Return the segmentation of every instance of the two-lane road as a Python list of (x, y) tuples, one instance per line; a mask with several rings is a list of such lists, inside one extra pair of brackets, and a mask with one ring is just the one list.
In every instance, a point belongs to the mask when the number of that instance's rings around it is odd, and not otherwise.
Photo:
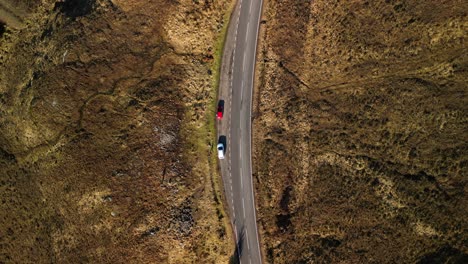
[(255, 202), (253, 188), (251, 162), (251, 109), (257, 38), (262, 6), (262, 0), (238, 0), (237, 4), (231, 19), (223, 55), (220, 84), (219, 99), (225, 101), (225, 118), (218, 123), (218, 135), (227, 137), (227, 154), (226, 159), (220, 162), (227, 202), (237, 242), (237, 249), (236, 254), (242, 263), (262, 263), (256, 218)]

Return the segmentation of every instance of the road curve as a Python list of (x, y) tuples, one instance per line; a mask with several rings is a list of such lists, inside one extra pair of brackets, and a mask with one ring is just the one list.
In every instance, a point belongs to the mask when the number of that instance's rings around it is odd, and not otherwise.
[(225, 194), (237, 244), (235, 254), (241, 263), (249, 263), (258, 264), (262, 263), (262, 258), (258, 234), (252, 176), (251, 161), (251, 114), (253, 85), (257, 39), (262, 7), (262, 0), (238, 0), (230, 21), (223, 54), (220, 78), (219, 99), (224, 101), (224, 118), (218, 122), (218, 135), (226, 144), (226, 159), (219, 161), (224, 184)]

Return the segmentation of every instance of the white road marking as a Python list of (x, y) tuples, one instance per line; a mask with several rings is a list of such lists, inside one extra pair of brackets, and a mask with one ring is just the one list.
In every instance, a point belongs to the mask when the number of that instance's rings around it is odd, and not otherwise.
[[(259, 244), (258, 233), (258, 229), (256, 219), (256, 211), (254, 194), (253, 189), (254, 188), (253, 181), (252, 168), (250, 167), (251, 190), (252, 200), (252, 205), (254, 217), (255, 220), (254, 223), (256, 235), (257, 244), (259, 252), (261, 251), (260, 245)], [(256, 25), (256, 34), (253, 57), (252, 63), (253, 65), (253, 71), (255, 71), (256, 52), (257, 46), (258, 34), (262, 9), (260, 4), (258, 19)], [(250, 107), (249, 119), (249, 123), (250, 125), (251, 124), (252, 116), (252, 107)], [(249, 124), (249, 130), (248, 132), (249, 138), (249, 142), (251, 142), (251, 127)], [(252, 160), (251, 149), (249, 149), (250, 159), (250, 163), (252, 166)], [(251, 81), (253, 87), (254, 81), (254, 74), (252, 74)], [(253, 88), (252, 86), (251, 93), (251, 98), (253, 98)], [(260, 264), (262, 262), (261, 259), (261, 252), (259, 255)]]
[(241, 188), (243, 186), (242, 179), (242, 177), (240, 177), (240, 182)]
[[(246, 131), (248, 135), (246, 135), (250, 143), (247, 155), (248, 154), (250, 158), (249, 175), (243, 175), (245, 176), (250, 176), (251, 182), (250, 190), (251, 192), (254, 221), (255, 230), (249, 230), (255, 232), (255, 238), (257, 239), (258, 251), (260, 249), (256, 219), (256, 214), (255, 201), (253, 187), (253, 181), (251, 163), (252, 165), (251, 144), (251, 132), (252, 108), (251, 106), (252, 102), (250, 100), (250, 105), (249, 120)], [(229, 103), (229, 112), (231, 117), (232, 111), (233, 83), (235, 68), (237, 41), (237, 36), (239, 33), (239, 27), (243, 0), (239, 0), (239, 13), (237, 21), (234, 39), (235, 39), (232, 66), (232, 76), (230, 82), (230, 93), (227, 94), (230, 98)], [(233, 222), (236, 240), (236, 246), (237, 248), (238, 236), (235, 219), (236, 218), (233, 197), (232, 161), (230, 155), (232, 153), (230, 148), (228, 152), (229, 158), (228, 162), (229, 168), (229, 176), (233, 216), (234, 218)], [(249, 75), (245, 73), (246, 66), (249, 62), (246, 61), (246, 57), (247, 51), (245, 50), (243, 55), (242, 70), (243, 68), (241, 87), (236, 87), (241, 89), (241, 103), (245, 83), (245, 79)], [(245, 43), (247, 46), (247, 40), (250, 35), (250, 19), (254, 0), (251, 0), (249, 4), (249, 15), (247, 23), (247, 34), (245, 38)], [(251, 59), (253, 67), (250, 69), (255, 70), (255, 63), (257, 39), (259, 28), (259, 23), (256, 24), (256, 32), (254, 45), (254, 52)], [(242, 167), (246, 163), (241, 160), (240, 165), (240, 182), (241, 194), (249, 193), (244, 189), (242, 176), (243, 174)], [(251, 259), (253, 254), (250, 251), (250, 242), (247, 235), (247, 229), (245, 232), (247, 241), (248, 253), (249, 263), (253, 263)], [(228, 125), (230, 139), (232, 140), (233, 130), (231, 126), (231, 118), (228, 118)], [(241, 195), (243, 212), (244, 216), (244, 223), (245, 221), (245, 202), (244, 195)], [(253, 72), (251, 82), (252, 87), (255, 73)], [(240, 158), (242, 155), (242, 143), (240, 146)], [(259, 2), (255, 2), (260, 4), (260, 14), (261, 10), (262, 0)], [(241, 257), (238, 251), (239, 262), (241, 261)], [(244, 134), (240, 130), (240, 138)], [(253, 94), (253, 87), (251, 90), (251, 98)], [(260, 15), (258, 18), (258, 22), (260, 22)], [(259, 257), (261, 262), (261, 254)]]
[[(231, 113), (232, 109), (232, 100), (233, 86), (233, 82), (235, 67), (236, 56), (237, 38), (239, 26), (239, 20), (241, 19), (238, 19), (236, 23), (236, 32), (234, 38), (234, 43), (233, 58), (231, 67), (232, 73), (230, 83), (230, 90), (229, 97), (230, 95), (229, 106), (229, 110)], [(233, 193), (232, 176), (231, 158), (229, 158), (229, 178), (230, 182), (231, 198), (232, 207), (233, 219), (237, 218), (236, 217), (234, 205)], [(236, 224), (233, 224), (234, 226), (236, 242), (236, 248), (237, 246), (237, 229), (235, 225)], [(228, 126), (230, 129), (231, 125), (231, 118), (229, 118), (229, 124)], [(232, 139), (232, 130), (230, 130), (230, 139)], [(232, 153), (231, 152), (230, 147), (229, 150), (228, 154)], [(240, 1), (240, 5), (241, 8), (242, 3), (242, 0)], [(239, 9), (239, 16), (240, 18), (240, 11), (240, 7)], [(238, 257), (240, 260), (240, 255)], [(229, 157), (231, 156), (230, 154)]]
[(244, 219), (245, 221), (245, 207), (244, 196), (242, 196), (242, 205), (243, 211)]

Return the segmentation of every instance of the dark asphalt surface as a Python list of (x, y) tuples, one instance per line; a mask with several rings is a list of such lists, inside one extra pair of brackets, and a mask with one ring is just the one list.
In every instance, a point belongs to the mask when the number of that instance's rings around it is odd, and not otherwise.
[(253, 188), (251, 162), (251, 117), (253, 82), (258, 29), (260, 20), (262, 4), (262, 0), (239, 0), (231, 18), (222, 61), (220, 83), (219, 99), (225, 102), (223, 121), (218, 121), (218, 136), (226, 139), (226, 159), (220, 161), (227, 203), (237, 242), (237, 254), (240, 258), (240, 263), (262, 263), (256, 218), (255, 202)]

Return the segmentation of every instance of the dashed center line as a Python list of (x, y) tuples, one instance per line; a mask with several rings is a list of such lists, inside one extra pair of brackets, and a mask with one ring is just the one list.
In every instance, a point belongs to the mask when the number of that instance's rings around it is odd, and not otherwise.
[[(231, 70), (230, 78), (226, 83), (230, 85), (230, 91), (228, 91), (226, 96), (229, 101), (229, 117), (227, 123), (229, 131), (225, 131), (228, 136), (229, 134), (229, 141), (226, 145), (233, 145), (232, 138), (234, 132), (234, 136), (238, 132), (240, 142), (236, 142), (236, 144), (239, 144), (239, 175), (232, 175), (232, 162), (233, 162), (231, 154), (236, 154), (231, 151), (231, 148), (227, 148), (227, 163), (224, 163), (229, 166), (227, 167), (229, 178), (227, 181), (229, 184), (230, 196), (232, 211), (232, 217), (233, 215), (232, 223), (235, 232), (236, 246), (237, 247), (239, 242), (238, 239), (242, 239), (247, 245), (247, 251), (244, 251), (242, 258), (242, 264), (247, 263), (248, 258), (248, 263), (252, 263), (252, 256), (255, 263), (257, 260), (256, 254), (251, 253), (251, 247), (247, 230), (247, 226), (243, 227), (246, 222), (246, 218), (245, 199), (248, 200), (249, 207), (250, 205), (249, 195), (244, 199), (244, 194), (247, 194), (248, 192), (252, 192), (252, 198), (254, 200), (253, 191), (253, 186), (249, 188), (249, 183), (246, 182), (246, 186), (244, 186), (244, 180), (249, 180), (249, 176), (248, 173), (252, 174), (252, 167), (249, 168), (249, 163), (247, 163), (247, 168), (245, 161), (242, 160), (242, 156), (243, 157), (251, 160), (250, 148), (245, 150), (249, 152), (243, 153), (242, 151), (243, 147), (241, 143), (242, 141), (248, 139), (250, 142), (251, 138), (250, 131), (251, 131), (250, 124), (242, 129), (241, 126), (243, 126), (243, 121), (242, 117), (239, 127), (232, 127), (232, 102), (233, 95), (234, 89), (237, 89), (236, 94), (237, 97), (240, 89), (240, 93), (241, 115), (242, 116), (242, 111), (246, 112), (244, 108), (242, 108), (244, 91), (249, 82), (244, 79), (251, 77), (252, 79), (252, 85), (253, 83), (253, 74), (250, 77), (248, 72), (247, 74), (245, 70), (251, 70), (255, 69), (255, 58), (256, 46), (253, 54), (249, 53), (247, 49), (247, 45), (248, 41), (252, 41), (249, 43), (255, 42), (255, 46), (256, 44), (256, 35), (254, 40), (248, 37), (252, 31), (250, 27), (250, 18), (253, 7), (253, 2), (257, 0), (250, 0), (248, 12), (246, 35), (244, 40), (245, 50), (238, 51), (244, 53), (241, 61), (236, 59), (236, 52), (237, 48), (242, 48), (242, 40), (243, 36), (239, 37), (240, 46), (237, 46), (237, 39), (239, 32), (243, 32), (245, 19), (242, 24), (240, 23), (241, 15), (241, 9), (244, 16), (247, 6), (244, 5), (244, 10), (242, 10), (243, 0), (239, 0), (238, 9), (239, 7), (237, 20), (235, 26), (236, 26), (234, 38), (234, 45), (230, 47), (234, 49), (232, 52)], [(240, 216), (238, 220), (243, 219), (243, 223), (238, 221), (236, 223), (236, 208), (234, 202), (234, 189), (236, 189), (236, 201), (238, 201), (239, 195), (242, 201), (242, 212), (243, 216)], [(240, 75), (241, 79), (240, 83), (237, 83), (235, 88), (233, 83), (234, 78), (235, 68), (236, 62), (238, 66), (238, 72), (235, 73)], [(248, 52), (253, 58), (253, 65), (252, 69), (248, 68), (251, 59), (249, 56), (249, 61), (246, 61)], [(257, 224), (255, 221), (255, 229), (249, 231), (255, 233), (255, 236), (257, 236)], [(239, 263), (241, 262), (241, 258), (240, 251), (242, 249), (237, 248), (238, 258), (239, 258)], [(252, 199), (254, 219), (256, 219), (255, 210), (255, 204)], [(237, 234), (237, 226), (238, 224), (240, 229), (242, 226), (241, 234)], [(259, 242), (258, 240), (253, 242), (253, 246), (256, 247)], [(241, 182), (239, 187), (237, 184), (236, 180)], [(247, 174), (244, 174), (243, 167), (247, 172)], [(251, 117), (251, 108), (250, 113), (246, 113)], [(238, 208), (237, 206), (237, 213), (240, 214)], [(239, 63), (242, 63), (242, 68), (240, 67)], [(241, 24), (242, 28), (239, 28), (239, 24)], [(243, 176), (248, 177), (243, 180)], [(258, 33), (258, 24), (257, 26), (257, 35)], [(236, 183), (236, 186), (233, 186), (233, 183)], [(254, 248), (254, 249), (256, 253), (257, 248)], [(239, 72), (241, 68), (243, 72)], [(237, 125), (235, 119), (234, 124)], [(233, 176), (237, 178), (233, 179)], [(251, 177), (249, 181), (252, 181)], [(261, 0), (260, 1), (260, 7), (261, 5)], [(247, 133), (247, 136), (244, 134)], [(237, 164), (234, 165), (238, 166)], [(261, 262), (261, 255), (260, 260)]]
[(245, 219), (245, 205), (244, 198), (242, 195), (242, 205), (243, 211), (244, 221)]

